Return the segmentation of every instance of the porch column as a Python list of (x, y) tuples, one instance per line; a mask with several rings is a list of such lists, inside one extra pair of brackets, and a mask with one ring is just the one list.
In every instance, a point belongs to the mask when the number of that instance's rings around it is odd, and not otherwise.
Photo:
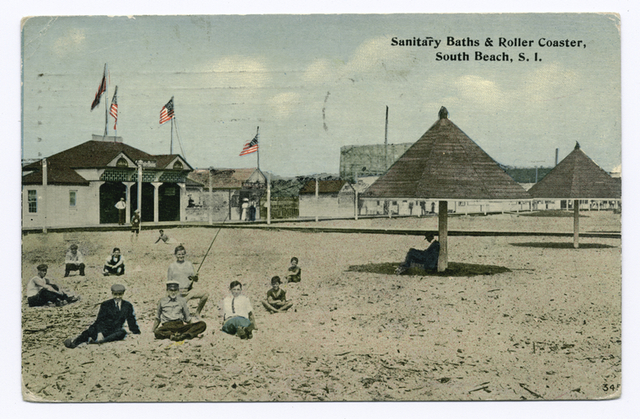
[(186, 189), (186, 184), (179, 183), (178, 186), (180, 186), (180, 203), (179, 207), (180, 213), (180, 221), (184, 223), (186, 216), (186, 212), (184, 202), (188, 202), (185, 198), (187, 194)]
[(154, 222), (156, 225), (159, 221), (159, 187), (164, 183), (162, 182), (151, 182), (151, 183), (154, 187)]
[(134, 182), (122, 182), (126, 187), (126, 204), (125, 215), (126, 223), (125, 225), (129, 223), (131, 219), (131, 202), (130, 191), (131, 187), (136, 183)]

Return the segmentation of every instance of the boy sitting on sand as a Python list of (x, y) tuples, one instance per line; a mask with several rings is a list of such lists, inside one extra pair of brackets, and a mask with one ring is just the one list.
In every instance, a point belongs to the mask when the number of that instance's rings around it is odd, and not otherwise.
[(236, 335), (242, 339), (252, 339), (252, 331), (257, 329), (252, 307), (250, 300), (246, 296), (242, 295), (242, 284), (238, 281), (233, 281), (230, 285), (230, 291), (232, 295), (225, 298), (222, 304), (223, 324), (222, 331), (232, 335)]
[(121, 255), (120, 248), (114, 248), (110, 257), (108, 257), (103, 268), (103, 275), (105, 276), (114, 275), (119, 276), (125, 274), (124, 256)]
[(297, 283), (301, 281), (301, 269), (297, 266), (299, 261), (297, 257), (292, 257), (290, 261), (291, 265), (288, 269), (287, 276), (286, 275), (287, 281), (288, 282), (295, 282)]
[(285, 312), (287, 310), (292, 307), (293, 303), (292, 301), (286, 299), (286, 291), (280, 288), (281, 282), (280, 277), (274, 276), (271, 280), (272, 289), (267, 291), (267, 299), (262, 302), (263, 306), (271, 313)]
[(206, 323), (202, 321), (192, 322), (186, 300), (180, 295), (180, 284), (174, 281), (170, 281), (166, 283), (167, 296), (159, 300), (158, 305), (156, 318), (152, 330), (156, 339), (170, 339), (173, 341), (182, 341), (186, 339), (192, 339), (202, 333), (206, 330)]

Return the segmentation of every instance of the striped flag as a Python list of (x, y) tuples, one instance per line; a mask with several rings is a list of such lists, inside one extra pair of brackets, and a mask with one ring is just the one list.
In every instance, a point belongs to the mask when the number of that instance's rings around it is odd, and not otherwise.
[(99, 88), (92, 103), (91, 107), (91, 111), (97, 107), (100, 103), (100, 98), (102, 94), (106, 91), (106, 66), (105, 64), (105, 69), (103, 73), (103, 77), (100, 84)]
[(117, 93), (117, 87), (116, 85), (110, 109), (110, 115), (115, 119), (114, 124), (114, 130), (116, 130), (118, 115)]
[(253, 153), (258, 151), (258, 134), (256, 134), (256, 136), (249, 142), (245, 144), (239, 156), (242, 156)]
[(174, 111), (173, 96), (168, 103), (162, 107), (160, 114), (160, 118), (159, 122), (161, 125), (167, 122), (173, 118), (174, 116)]

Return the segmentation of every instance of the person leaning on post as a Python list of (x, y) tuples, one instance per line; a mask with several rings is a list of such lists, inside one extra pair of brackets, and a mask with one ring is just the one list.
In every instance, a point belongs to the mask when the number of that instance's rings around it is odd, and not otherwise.
[(202, 333), (206, 330), (206, 323), (203, 321), (192, 322), (186, 300), (180, 294), (180, 288), (178, 282), (172, 281), (166, 283), (167, 296), (159, 300), (158, 305), (156, 318), (152, 330), (156, 339), (170, 339), (173, 341), (182, 341), (186, 339), (192, 339)]

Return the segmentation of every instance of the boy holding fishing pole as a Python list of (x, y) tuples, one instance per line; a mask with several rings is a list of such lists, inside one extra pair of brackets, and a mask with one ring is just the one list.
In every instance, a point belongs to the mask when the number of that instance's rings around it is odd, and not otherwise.
[(179, 290), (181, 295), (185, 300), (198, 299), (199, 301), (196, 311), (195, 317), (199, 318), (202, 310), (206, 303), (209, 297), (208, 293), (204, 291), (198, 291), (193, 289), (193, 284), (198, 281), (198, 276), (192, 263), (186, 259), (186, 248), (182, 245), (175, 247), (174, 254), (177, 260), (169, 266), (167, 277), (167, 283), (177, 282), (179, 285)]

